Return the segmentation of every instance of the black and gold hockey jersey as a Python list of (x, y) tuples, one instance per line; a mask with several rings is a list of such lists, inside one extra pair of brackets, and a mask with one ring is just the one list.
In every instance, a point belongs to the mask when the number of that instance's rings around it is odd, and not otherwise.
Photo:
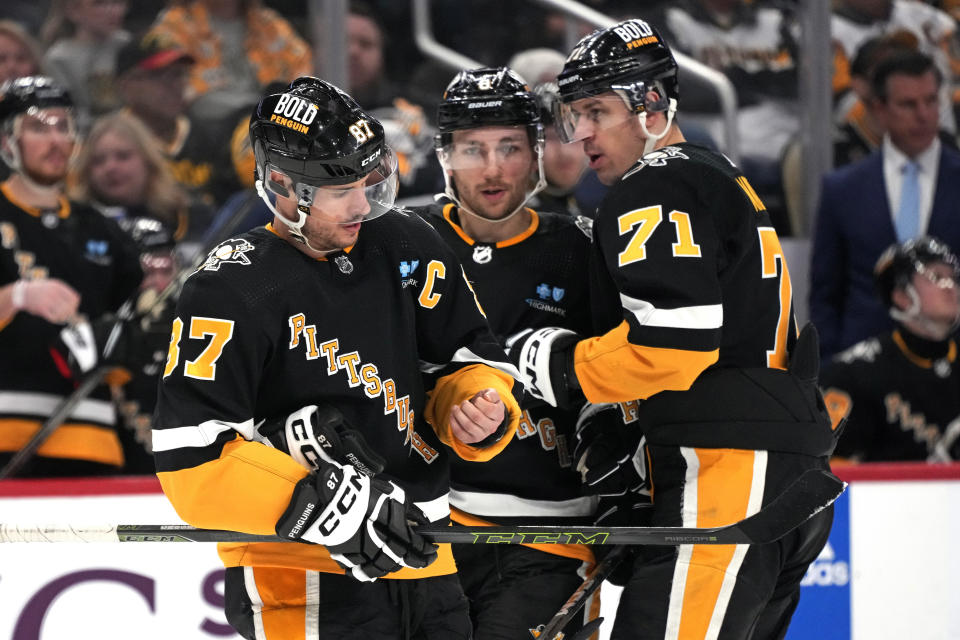
[[(55, 278), (64, 281), (81, 295), (79, 312), (92, 320), (117, 309), (136, 289), (142, 276), (137, 248), (116, 224), (91, 208), (62, 200), (56, 210), (40, 210), (15, 201), (5, 183), (0, 186), (0, 287), (21, 279)], [(0, 331), (0, 452), (13, 452), (23, 447), (64, 397), (73, 391), (75, 384), (56, 364), (50, 350), (62, 327), (21, 310)], [(38, 456), (96, 462), (119, 467), (123, 464), (123, 455), (116, 431), (116, 415), (108, 393), (103, 388), (80, 402), (67, 419), (38, 450)]]
[(835, 452), (836, 456), (867, 462), (919, 460), (946, 461), (960, 458), (960, 441), (952, 448), (942, 439), (950, 424), (960, 419), (960, 370), (957, 363), (957, 347), (954, 339), (932, 343), (903, 330), (896, 331), (860, 342), (835, 356), (830, 366), (822, 370), (821, 381), (825, 401), (835, 423), (845, 417), (846, 422)]
[[(589, 254), (591, 220), (531, 211), (531, 225), (517, 236), (493, 244), (477, 242), (460, 226), (456, 206), (447, 203), (417, 210), (457, 253), (494, 333), (504, 339), (525, 329), (553, 326), (564, 327), (583, 334), (589, 331), (590, 318), (586, 267)], [(556, 518), (568, 522), (592, 517), (596, 507), (596, 497), (583, 495), (579, 475), (570, 467), (577, 411), (560, 410), (528, 398), (525, 402), (515, 441), (493, 460), (482, 464), (456, 459), (452, 467), (451, 505), (456, 508), (453, 519), (464, 524), (505, 523), (517, 518), (529, 522), (532, 516), (546, 522)]]
[[(725, 157), (696, 145), (686, 143), (665, 147), (644, 156), (608, 192), (594, 225), (591, 294), (595, 311), (595, 337), (578, 343), (575, 354), (575, 372), (587, 399), (593, 402), (622, 402), (659, 396), (641, 404), (648, 443), (652, 436), (694, 446), (737, 446), (748, 449), (794, 447), (790, 416), (783, 419), (784, 434), (766, 425), (752, 429), (739, 423), (723, 430), (715, 424), (725, 420), (719, 409), (728, 405), (731, 417), (767, 410), (753, 405), (749, 395), (757, 383), (715, 376), (716, 372), (750, 369), (758, 371), (785, 369), (796, 335), (791, 283), (783, 251), (764, 206), (740, 171)], [(656, 432), (649, 420), (686, 423)], [(782, 411), (774, 401), (768, 406)]]
[[(166, 494), (183, 519), (193, 525), (270, 535), (287, 505), (295, 485), (307, 472), (289, 456), (260, 442), (255, 426), (262, 419), (283, 417), (307, 404), (326, 403), (336, 406), (386, 462), (385, 477), (398, 483), (434, 522), (448, 517), (449, 461), (451, 454), (474, 460), (490, 459), (510, 441), (520, 420), (514, 369), (491, 334), (456, 257), (431, 227), (415, 215), (398, 210), (364, 224), (357, 244), (319, 260), (311, 259), (274, 233), (269, 225), (220, 244), (186, 283), (174, 318), (169, 354), (160, 387), (153, 437), (158, 473)], [(483, 449), (453, 439), (448, 422), (451, 407), (488, 387), (496, 388), (511, 414), (505, 437)], [(323, 547), (281, 543), (220, 545), (225, 565), (294, 567), (342, 574)], [(443, 545), (438, 562), (423, 570), (402, 569), (391, 577), (423, 577), (454, 572), (449, 546)]]

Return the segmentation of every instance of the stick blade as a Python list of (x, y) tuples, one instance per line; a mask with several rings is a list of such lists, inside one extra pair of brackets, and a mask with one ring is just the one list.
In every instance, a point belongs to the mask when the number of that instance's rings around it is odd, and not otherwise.
[(812, 469), (805, 472), (774, 500), (753, 516), (747, 518), (734, 526), (744, 538), (743, 542), (749, 544), (761, 544), (774, 542), (780, 539), (829, 506), (843, 493), (847, 484), (828, 471), (816, 469)]

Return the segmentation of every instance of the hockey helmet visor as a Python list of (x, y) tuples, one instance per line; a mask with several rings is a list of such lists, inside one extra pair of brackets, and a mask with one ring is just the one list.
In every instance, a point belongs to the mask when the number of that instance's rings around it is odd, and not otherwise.
[(392, 209), (398, 192), (398, 161), (392, 149), (384, 145), (380, 150), (378, 157), (369, 158), (373, 168), (364, 176), (352, 182), (334, 185), (313, 183), (301, 175), (288, 171), (282, 166), (266, 161), (263, 166), (263, 184), (266, 190), (280, 197), (294, 200), (303, 212), (333, 223), (346, 225), (379, 217)]
[[(451, 135), (446, 143), (437, 149), (437, 155), (442, 167), (448, 171), (458, 171), (482, 169), (494, 163), (506, 171), (519, 169), (525, 165), (534, 166), (536, 147), (531, 149), (527, 127), (521, 126), (512, 127), (491, 127), (481, 132), (472, 132), (461, 136)], [(542, 140), (538, 140), (536, 145), (542, 145)]]

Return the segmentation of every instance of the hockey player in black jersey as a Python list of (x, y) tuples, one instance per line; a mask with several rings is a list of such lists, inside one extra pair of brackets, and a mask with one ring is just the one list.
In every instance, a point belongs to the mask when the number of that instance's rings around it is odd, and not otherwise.
[[(436, 149), (446, 179), (445, 200), (417, 211), (438, 230), (460, 259), (493, 331), (503, 340), (530, 329), (558, 325), (580, 332), (589, 330), (589, 306), (585, 265), (588, 256), (590, 220), (531, 209), (525, 204), (543, 185), (543, 136), (538, 99), (518, 75), (506, 67), (465, 70), (457, 74), (449, 84), (438, 107)], [(451, 502), (453, 521), (463, 524), (476, 525), (531, 521), (559, 523), (591, 522), (597, 499), (583, 492), (572, 459), (577, 411), (556, 409), (528, 397), (515, 440), (490, 463), (453, 460)], [(487, 640), (510, 640), (529, 636), (529, 630), (549, 620), (577, 587), (594, 554), (585, 545), (496, 546), (453, 545), (459, 576), (470, 602), (475, 638)]]
[(434, 546), (414, 532), (413, 523), (448, 519), (449, 463), (451, 456), (480, 461), (493, 457), (512, 439), (520, 419), (515, 372), (492, 335), (455, 255), (423, 219), (392, 207), (396, 192), (396, 160), (384, 142), (382, 126), (339, 89), (317, 78), (302, 77), (281, 93), (263, 96), (251, 119), (250, 134), (256, 158), (257, 188), (275, 215), (273, 223), (222, 243), (186, 283), (178, 303), (153, 432), (153, 446), (161, 485), (182, 518), (196, 526), (277, 535), (302, 543), (221, 544), (219, 553), (226, 567), (226, 617), (248, 640), (299, 638), (446, 639), (471, 637), (466, 600), (457, 580), (449, 545)]
[[(766, 209), (738, 168), (723, 156), (686, 142), (675, 119), (679, 97), (676, 62), (667, 44), (649, 23), (635, 18), (586, 36), (571, 52), (558, 79), (562, 105), (558, 120), (566, 140), (579, 143), (602, 182), (610, 186), (594, 223), (591, 298), (598, 317), (592, 337), (554, 328), (536, 331), (511, 349), (529, 390), (553, 404), (565, 405), (581, 394), (594, 403), (640, 400), (633, 416), (645, 435), (654, 526), (721, 526), (757, 512), (806, 469), (825, 469), (835, 438), (817, 386), (816, 335), (810, 328), (797, 335), (787, 263)], [(642, 549), (623, 590), (611, 638), (616, 640), (666, 638), (735, 640), (783, 637), (799, 596), (800, 579), (827, 539), (833, 515), (828, 508), (776, 544)]]
[[(50, 352), (65, 324), (97, 319), (118, 309), (136, 289), (141, 277), (137, 249), (116, 224), (93, 209), (66, 199), (63, 185), (77, 141), (72, 101), (66, 90), (47, 77), (33, 76), (8, 81), (0, 89), (0, 153), (13, 174), (0, 185), (0, 434), (0, 469), (29, 442), (63, 399), (72, 393), (78, 380), (65, 359), (55, 359)], [(64, 422), (52, 433), (17, 474), (28, 477), (94, 475), (120, 472), (124, 463), (115, 410), (104, 387), (79, 402)]]
[(946, 462), (960, 459), (960, 369), (957, 364), (957, 348), (955, 330), (960, 319), (960, 263), (945, 243), (931, 237), (921, 237), (887, 249), (878, 260), (874, 272), (877, 288), (897, 327), (893, 331), (863, 341), (838, 354), (822, 373), (821, 382), (827, 406), (835, 422), (846, 421), (834, 455), (854, 461), (889, 461), (924, 460)]

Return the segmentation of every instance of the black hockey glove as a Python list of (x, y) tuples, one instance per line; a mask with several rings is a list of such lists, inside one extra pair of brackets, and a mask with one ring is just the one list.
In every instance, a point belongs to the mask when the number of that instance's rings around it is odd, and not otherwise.
[(581, 410), (576, 424), (574, 456), (577, 471), (581, 474), (581, 480), (587, 493), (602, 496), (619, 496), (643, 490), (646, 482), (646, 467), (644, 455), (644, 441), (640, 430), (624, 423), (619, 406), (615, 404), (598, 404), (586, 403)]
[(384, 460), (370, 448), (360, 432), (351, 427), (339, 410), (329, 405), (308, 405), (283, 418), (265, 421), (258, 429), (259, 433), (269, 441), (272, 446), (287, 453), (306, 469), (316, 469), (321, 461), (352, 465), (364, 474), (372, 476), (384, 470)]
[(135, 322), (109, 313), (93, 321), (82, 320), (66, 326), (60, 331), (59, 338), (51, 348), (67, 366), (73, 379), (78, 380), (85, 374), (99, 365), (114, 365), (131, 370), (135, 368), (132, 362), (139, 338), (139, 332)]
[(319, 460), (317, 471), (297, 483), (288, 507), (276, 524), (277, 535), (291, 540), (324, 545), (330, 552), (332, 558), (357, 580), (371, 581), (404, 567), (424, 568), (437, 558), (437, 547), (415, 532), (413, 526), (428, 522), (420, 509), (407, 500), (403, 490), (391, 482), (370, 478), (351, 466)]
[(546, 327), (535, 330), (526, 330), (507, 338), (505, 345), (509, 358), (518, 368), (527, 392), (533, 396), (554, 407), (567, 408), (574, 406), (583, 397), (574, 370), (573, 357), (576, 344), (581, 337), (573, 331), (555, 327)]

